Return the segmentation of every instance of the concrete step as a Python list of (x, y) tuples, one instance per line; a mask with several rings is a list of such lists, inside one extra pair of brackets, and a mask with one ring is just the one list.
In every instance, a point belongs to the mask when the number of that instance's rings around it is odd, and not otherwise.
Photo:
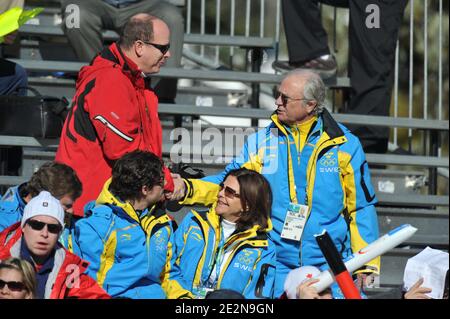
[(70, 102), (75, 93), (75, 80), (58, 78), (52, 76), (42, 77), (36, 77), (30, 76), (28, 79), (28, 85), (38, 90), (42, 96), (43, 95), (62, 97), (66, 97)]
[[(232, 106), (241, 106), (248, 105), (248, 94), (246, 90), (238, 90), (222, 89), (207, 87), (190, 87), (182, 86), (177, 88), (177, 96), (176, 101), (182, 101), (185, 103), (198, 106), (209, 107), (217, 105)], [(64, 96), (69, 100), (71, 100), (75, 93), (75, 80), (50, 76), (46, 77), (32, 77), (27, 80), (30, 86), (37, 89), (42, 95), (58, 96), (59, 97)]]
[(395, 286), (393, 287), (386, 287), (372, 288), (366, 289), (365, 294), (366, 294), (368, 299), (402, 299), (402, 286)]
[(415, 235), (404, 244), (417, 247), (424, 247), (428, 245), (445, 249), (448, 249), (449, 243), (449, 229), (448, 225), (449, 221), (449, 211), (444, 207), (440, 207), (436, 209), (427, 209), (400, 207), (377, 207), (378, 219), (380, 231), (380, 234), (384, 234), (397, 227), (404, 224), (410, 224), (419, 229), (418, 230)]
[[(248, 48), (274, 48), (275, 44), (274, 39), (270, 37), (234, 36), (226, 35), (204, 34), (200, 34), (186, 33), (184, 36), (184, 43), (189, 44), (216, 46), (228, 46)], [(42, 23), (38, 25), (23, 25), (19, 30), (21, 35), (36, 38), (63, 37), (65, 37), (64, 33), (60, 25), (51, 24), (45, 23), (50, 20), (47, 19)], [(102, 33), (103, 40), (111, 42), (117, 41), (119, 38), (118, 34), (114, 31), (110, 30), (104, 30)]]
[(449, 196), (429, 195), (403, 195), (389, 194), (381, 193), (376, 191), (377, 197), (380, 205), (386, 206), (405, 207), (421, 207), (426, 208), (438, 206), (447, 207), (449, 206)]
[(203, 86), (196, 87), (179, 87), (177, 90), (177, 94), (176, 101), (183, 101), (183, 103), (189, 104), (197, 106), (208, 107), (213, 107), (219, 105), (238, 107), (241, 107), (248, 104), (249, 95), (246, 90), (235, 90), (214, 88)]
[(428, 180), (427, 174), (423, 171), (410, 171), (394, 170), (390, 169), (388, 170), (384, 169), (380, 170), (376, 169), (372, 169), (370, 171), (374, 187), (380, 192), (390, 194), (416, 194), (424, 191), (427, 184)]
[[(237, 71), (207, 70), (176, 68), (163, 67), (159, 73), (151, 76), (162, 78), (177, 78), (212, 81), (225, 81), (251, 83), (257, 83), (276, 84), (280, 83), (283, 77), (282, 75), (278, 75), (266, 73), (247, 72)], [(46, 61), (32, 60), (12, 59), (12, 61), (21, 65), (28, 71), (30, 71), (50, 74), (54, 72), (77, 73), (86, 63), (62, 61)], [(325, 84), (331, 89), (335, 89), (348, 88), (350, 84), (348, 78), (336, 78), (334, 79), (324, 80)]]
[(385, 287), (394, 286), (398, 286), (403, 285), (403, 280), (404, 270), (408, 259), (416, 255), (422, 251), (422, 249), (399, 248), (395, 248), (381, 256), (381, 262), (380, 285)]

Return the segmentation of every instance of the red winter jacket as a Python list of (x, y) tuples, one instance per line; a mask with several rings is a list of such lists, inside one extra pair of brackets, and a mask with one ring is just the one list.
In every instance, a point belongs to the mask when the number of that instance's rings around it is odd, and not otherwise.
[[(72, 254), (58, 243), (56, 249), (54, 266), (48, 278), (47, 287), (51, 287), (51, 290), (46, 288), (45, 299), (109, 299), (110, 297), (97, 283), (94, 279), (84, 273), (89, 263), (81, 259), (76, 255)], [(0, 233), (0, 260), (4, 260), (13, 257), (20, 258), (20, 251), (22, 236), (22, 230), (19, 222), (9, 227)]]
[[(90, 65), (81, 69), (77, 83), (71, 110), (65, 122), (56, 156), (56, 161), (64, 163), (72, 167), (76, 172), (82, 183), (83, 191), (81, 196), (74, 204), (74, 213), (78, 216), (83, 216), (83, 208), (86, 203), (97, 198), (106, 180), (111, 176), (113, 162), (125, 154), (138, 149), (151, 152), (162, 157), (162, 130), (158, 115), (158, 99), (152, 90), (147, 87), (146, 82), (136, 64), (124, 55), (118, 46), (114, 43), (97, 56)], [(167, 182), (165, 189), (169, 191), (173, 191), (173, 182), (166, 167), (165, 174)]]

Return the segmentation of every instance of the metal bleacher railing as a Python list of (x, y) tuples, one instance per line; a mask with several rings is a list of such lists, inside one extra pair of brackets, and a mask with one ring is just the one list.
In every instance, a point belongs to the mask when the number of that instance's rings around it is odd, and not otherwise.
[[(333, 113), (334, 119), (345, 124), (349, 123), (392, 127), (391, 151), (402, 145), (408, 151), (401, 154), (367, 154), (367, 162), (401, 170), (413, 168), (428, 179), (429, 188), (422, 187), (419, 191), (389, 193), (381, 191), (379, 187), (375, 187), (380, 204), (378, 210), (381, 235), (404, 222), (418, 225), (419, 232), (402, 247), (392, 250), (383, 259), (382, 286), (401, 285), (402, 272), (407, 259), (417, 253), (427, 245), (448, 250), (448, 209), (449, 205), (448, 188), (448, 150), (444, 146), (448, 141), (449, 126), (448, 113), (443, 106), (444, 85), (443, 80), (443, 34), (449, 30), (443, 30), (443, 19), (442, 0), (430, 0), (418, 1), (410, 0), (405, 16), (403, 33), (409, 36), (407, 57), (401, 51), (406, 38), (401, 36), (396, 55), (396, 72), (393, 99), (393, 110), (390, 117), (381, 117)], [(184, 57), (204, 67), (193, 69), (181, 68), (177, 69), (163, 68), (158, 77), (174, 77), (193, 80), (193, 87), (205, 81), (221, 81), (250, 83), (251, 105), (256, 108), (232, 107), (216, 104), (211, 107), (189, 104), (160, 104), (159, 113), (166, 115), (179, 115), (196, 117), (213, 116), (226, 118), (253, 119), (253, 126), (260, 120), (268, 119), (273, 110), (257, 108), (260, 96), (268, 91), (264, 84), (272, 86), (280, 82), (282, 76), (276, 73), (259, 73), (264, 51), (274, 50), (276, 59), (283, 48), (279, 45), (282, 34), (279, 0), (185, 0), (186, 26)], [(0, 176), (0, 185), (15, 185), (27, 180), (32, 173), (43, 161), (53, 159), (59, 141), (14, 136), (0, 136), (0, 145), (16, 145), (24, 147), (24, 160), (29, 164), (23, 168), (22, 176)], [(415, 49), (414, 40), (418, 37), (412, 21), (429, 25), (430, 11), (425, 8), (437, 6), (438, 37), (436, 42), (425, 41), (423, 63), (420, 67), (423, 71), (424, 82), (419, 86), (423, 91), (423, 103), (414, 96), (414, 89), (417, 79), (412, 76), (419, 67), (412, 64)], [(20, 31), (27, 39), (22, 43), (38, 50), (40, 42), (51, 42), (53, 37), (64, 38), (59, 25), (24, 25)], [(31, 72), (45, 73), (62, 72), (78, 72), (82, 64), (77, 62), (22, 59), (14, 60)], [(30, 82), (54, 88), (60, 86), (74, 88), (74, 81), (69, 79), (32, 77)], [(431, 79), (428, 70), (430, 62), (427, 48), (433, 45), (438, 48), (436, 79)], [(166, 156), (171, 153), (174, 142), (170, 137), (174, 127), (165, 123), (163, 137), (163, 151)], [(349, 80), (344, 76), (326, 83), (330, 89), (347, 89), (350, 85)], [(323, 16), (341, 17), (345, 24), (346, 10), (323, 7)], [(236, 67), (238, 51), (242, 48), (244, 57), (253, 54), (243, 68)], [(402, 85), (407, 82), (407, 116), (402, 117), (405, 111), (401, 103)], [(437, 86), (437, 102), (432, 104), (427, 100), (432, 85)], [(216, 161), (220, 164), (198, 164), (214, 172), (223, 167), (224, 161)], [(114, 41), (118, 35), (106, 30), (103, 34), (105, 41)], [(402, 77), (401, 68), (409, 61), (407, 80)], [(379, 174), (384, 181), (394, 180), (382, 170), (373, 174)], [(187, 156), (202, 158), (202, 154), (195, 154), (195, 146)], [(192, 124), (188, 123), (182, 126), (192, 132)], [(425, 27), (423, 38), (428, 39), (429, 30)], [(217, 65), (226, 65), (226, 70), (217, 70)], [(406, 139), (401, 138), (404, 130), (408, 131)], [(419, 147), (413, 145), (417, 138)], [(200, 141), (200, 150), (205, 141)], [(213, 20), (212, 27), (207, 24)], [(404, 183), (405, 177), (399, 179)]]

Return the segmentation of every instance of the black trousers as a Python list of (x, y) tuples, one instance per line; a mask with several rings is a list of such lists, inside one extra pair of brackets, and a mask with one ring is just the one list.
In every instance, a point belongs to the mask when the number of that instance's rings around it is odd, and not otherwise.
[[(349, 39), (349, 60), (348, 71), (351, 83), (350, 103), (347, 112), (354, 114), (388, 116), (391, 102), (391, 94), (394, 76), (395, 51), (399, 30), (408, 0), (323, 0), (322, 3), (342, 7), (348, 7), (350, 12)], [(284, 23), (287, 41), (289, 61), (306, 61), (330, 53), (326, 30), (322, 27), (318, 0), (282, 0)], [(353, 133), (359, 137), (366, 152), (383, 153), (387, 151), (389, 128), (348, 125)], [(366, 11), (369, 5), (376, 5), (379, 9), (379, 28), (368, 28), (366, 20), (372, 21), (371, 16), (371, 10)]]

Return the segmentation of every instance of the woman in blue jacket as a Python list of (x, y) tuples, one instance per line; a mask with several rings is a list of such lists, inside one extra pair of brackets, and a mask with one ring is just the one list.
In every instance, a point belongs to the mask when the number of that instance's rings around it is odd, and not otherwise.
[(168, 298), (204, 298), (209, 291), (220, 289), (229, 289), (239, 292), (247, 298), (272, 298), (275, 273), (275, 247), (267, 233), (273, 228), (269, 217), (272, 203), (272, 194), (269, 184), (263, 176), (256, 172), (242, 168), (228, 173), (224, 180), (216, 202), (208, 212), (198, 212), (193, 210), (186, 216), (174, 235), (174, 253), (166, 269), (166, 279), (162, 284)]

